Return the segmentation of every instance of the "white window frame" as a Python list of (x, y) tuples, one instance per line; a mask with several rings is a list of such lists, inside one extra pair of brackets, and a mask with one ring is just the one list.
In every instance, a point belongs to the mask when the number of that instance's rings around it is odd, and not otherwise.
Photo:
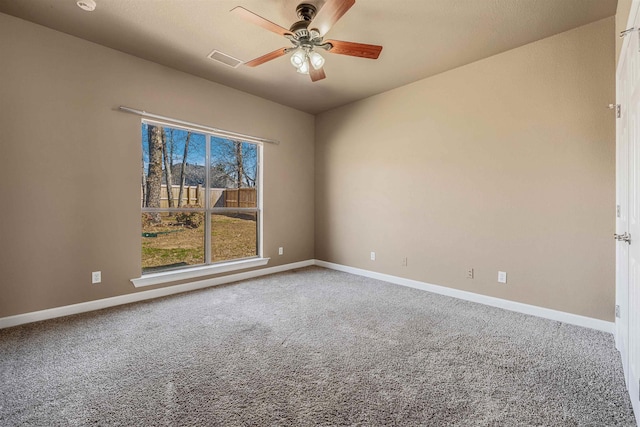
[[(263, 142), (242, 137), (232, 138), (224, 134), (156, 120), (142, 119), (141, 124), (175, 128), (205, 135), (206, 141), (206, 159), (205, 206), (204, 210), (205, 216), (205, 263), (194, 266), (144, 274), (130, 280), (136, 288), (193, 279), (240, 270), (258, 267), (266, 265), (271, 258), (262, 258), (263, 250)], [(209, 191), (209, 174), (211, 158), (211, 136), (226, 139), (234, 139), (256, 145), (257, 154), (257, 170), (256, 174), (257, 208), (210, 208)], [(211, 262), (211, 246), (210, 217), (213, 212), (240, 212), (244, 211), (256, 213), (257, 221), (257, 256), (218, 262)], [(141, 212), (159, 212), (184, 211), (184, 209), (152, 208), (141, 208)]]

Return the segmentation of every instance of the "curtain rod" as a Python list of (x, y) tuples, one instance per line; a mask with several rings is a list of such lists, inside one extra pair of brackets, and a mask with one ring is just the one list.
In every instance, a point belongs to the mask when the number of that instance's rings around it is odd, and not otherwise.
[(131, 113), (147, 118), (160, 120), (180, 125), (196, 128), (223, 136), (247, 140), (256, 142), (265, 143), (279, 144), (280, 142), (276, 140), (267, 139), (219, 129), (208, 126), (163, 116), (154, 114), (124, 106), (120, 106), (119, 110), (126, 112)]

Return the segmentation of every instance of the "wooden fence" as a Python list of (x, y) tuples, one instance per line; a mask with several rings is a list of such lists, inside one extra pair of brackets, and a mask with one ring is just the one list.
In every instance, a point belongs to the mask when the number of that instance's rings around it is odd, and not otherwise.
[[(239, 188), (241, 189), (231, 188), (227, 189), (221, 188), (214, 188), (209, 190), (209, 194), (211, 203), (214, 207), (257, 207), (257, 193), (255, 188)], [(204, 206), (205, 190), (202, 186), (184, 186), (183, 190), (181, 206), (191, 205), (192, 206)], [(161, 199), (160, 208), (169, 208), (169, 203), (166, 185), (161, 185)], [(178, 207), (179, 185), (172, 185), (172, 194), (174, 203), (174, 207)]]
[(255, 188), (242, 188), (238, 189), (225, 189), (223, 192), (223, 207), (239, 207), (243, 208), (248, 207), (257, 207), (257, 194)]

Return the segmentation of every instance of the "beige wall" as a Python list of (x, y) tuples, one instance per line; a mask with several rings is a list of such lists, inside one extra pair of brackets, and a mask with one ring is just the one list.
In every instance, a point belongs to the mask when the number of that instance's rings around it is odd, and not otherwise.
[[(229, 130), (280, 140), (280, 146), (266, 145), (264, 151), (264, 178), (265, 256), (272, 257), (269, 266), (310, 259), (314, 254), (313, 160), (314, 117), (268, 101), (5, 15), (0, 14), (0, 193), (2, 203), (0, 222), (0, 317), (135, 292), (129, 279), (140, 276), (139, 176), (140, 172), (140, 118), (113, 110), (124, 105)], [(102, 270), (103, 284), (90, 285), (90, 272)], [(277, 256), (277, 246), (285, 246), (285, 255)]]
[[(316, 116), (316, 258), (324, 260), (610, 321), (614, 320), (614, 254), (615, 118), (606, 105), (614, 100), (614, 18), (612, 17)], [(508, 273), (508, 285), (496, 283), (499, 269)], [(468, 267), (476, 269), (473, 281), (464, 278)], [(370, 250), (377, 252), (377, 261), (369, 261)], [(405, 255), (409, 266), (400, 266)]]

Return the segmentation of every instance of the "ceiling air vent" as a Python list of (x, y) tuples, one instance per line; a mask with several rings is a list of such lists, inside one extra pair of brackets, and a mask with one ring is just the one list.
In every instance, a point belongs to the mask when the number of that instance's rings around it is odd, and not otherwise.
[(237, 68), (243, 61), (221, 52), (216, 50), (215, 50), (209, 54), (207, 58), (217, 61), (233, 68)]

